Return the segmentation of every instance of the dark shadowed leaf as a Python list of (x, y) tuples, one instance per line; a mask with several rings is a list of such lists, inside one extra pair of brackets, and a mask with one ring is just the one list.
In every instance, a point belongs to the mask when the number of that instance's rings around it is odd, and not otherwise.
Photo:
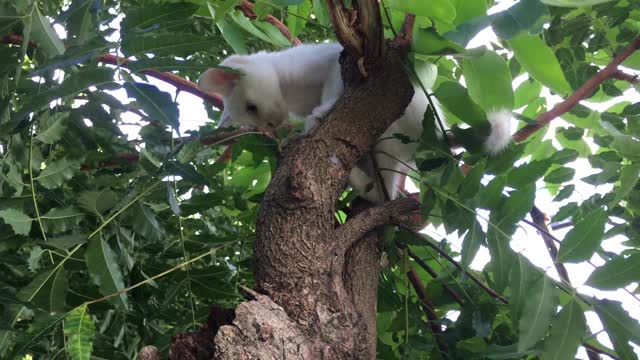
[(556, 311), (557, 301), (554, 284), (547, 276), (543, 276), (534, 286), (530, 288), (527, 294), (522, 314), (519, 323), (520, 338), (518, 344), (518, 350), (523, 351), (531, 348), (544, 338), (551, 323), (551, 320)]
[(586, 330), (586, 320), (583, 312), (577, 301), (573, 300), (566, 305), (562, 309), (552, 322), (550, 332), (544, 344), (544, 352), (541, 357), (541, 360), (558, 360), (574, 358), (582, 338), (585, 334)]
[(617, 256), (610, 260), (602, 266), (597, 268), (590, 276), (586, 282), (587, 285), (604, 290), (612, 290), (626, 286), (631, 283), (640, 281), (640, 253), (635, 252), (628, 257)]
[(632, 319), (626, 310), (622, 307), (620, 302), (605, 299), (595, 301), (594, 306), (595, 311), (602, 322), (611, 340), (618, 355), (623, 359), (638, 359), (628, 341), (640, 344), (640, 325), (636, 320)]
[(563, 262), (576, 262), (588, 260), (597, 248), (599, 247), (604, 235), (604, 226), (608, 217), (607, 213), (601, 208), (595, 210), (576, 223), (574, 228), (570, 230), (563, 240), (558, 253), (558, 261)]
[[(115, 254), (108, 243), (99, 238), (94, 238), (90, 240), (85, 253), (85, 258), (89, 272), (94, 283), (99, 286), (101, 294), (104, 296), (110, 295), (124, 289), (123, 277)], [(118, 308), (126, 309), (128, 306), (128, 301), (126, 293), (121, 293), (109, 299), (109, 301)]]

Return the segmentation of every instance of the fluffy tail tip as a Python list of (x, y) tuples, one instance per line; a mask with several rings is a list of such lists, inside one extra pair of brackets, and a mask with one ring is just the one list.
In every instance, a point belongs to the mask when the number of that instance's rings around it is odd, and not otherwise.
[(490, 134), (485, 143), (485, 147), (486, 151), (493, 155), (497, 154), (510, 144), (512, 139), (511, 132), (512, 115), (511, 111), (504, 109), (486, 113), (491, 126)]

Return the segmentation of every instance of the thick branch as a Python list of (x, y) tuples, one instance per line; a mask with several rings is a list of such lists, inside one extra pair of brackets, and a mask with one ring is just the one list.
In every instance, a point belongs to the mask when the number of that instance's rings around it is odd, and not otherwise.
[(421, 306), (426, 316), (439, 350), (445, 357), (449, 352), (448, 346), (443, 336), (441, 327), (439, 324), (439, 320), (435, 312), (433, 304), (428, 297), (425, 289), (417, 273), (412, 266), (407, 273), (407, 276), (411, 283), (421, 303)]
[(582, 100), (586, 98), (596, 90), (598, 86), (608, 79), (615, 77), (618, 72), (618, 66), (633, 53), (640, 48), (640, 37), (634, 40), (625, 51), (617, 55), (606, 67), (601, 70), (585, 83), (570, 96), (562, 102), (557, 105), (552, 109), (538, 116), (535, 123), (527, 125), (515, 133), (513, 137), (516, 142), (521, 142), (525, 140), (534, 133), (546, 125), (551, 121), (569, 111), (574, 107)]
[(337, 38), (346, 50), (357, 61), (360, 74), (364, 77), (368, 76), (365, 68), (364, 59), (368, 61), (378, 59), (382, 57), (385, 46), (379, 6), (378, 1), (364, 0), (356, 0), (352, 1), (353, 8), (347, 9), (342, 0), (327, 0), (329, 9)]
[(336, 229), (336, 235), (338, 239), (337, 246), (344, 251), (356, 241), (369, 232), (380, 226), (398, 222), (400, 216), (419, 209), (420, 205), (417, 201), (412, 198), (403, 198), (391, 201), (379, 206), (368, 208), (354, 217), (343, 225)]

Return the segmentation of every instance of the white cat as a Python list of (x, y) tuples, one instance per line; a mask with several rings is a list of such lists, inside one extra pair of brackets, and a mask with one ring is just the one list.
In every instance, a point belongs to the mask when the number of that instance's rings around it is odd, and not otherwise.
[[(250, 55), (232, 55), (219, 64), (239, 71), (243, 75), (230, 73), (220, 69), (209, 69), (199, 78), (198, 85), (204, 91), (223, 95), (224, 107), (219, 126), (240, 125), (251, 125), (261, 127), (278, 127), (288, 120), (290, 114), (305, 118), (305, 132), (311, 131), (331, 108), (344, 91), (338, 58), (343, 46), (335, 43), (305, 44), (276, 52), (261, 52)], [(396, 132), (414, 138), (422, 133), (422, 120), (428, 104), (427, 97), (418, 86), (414, 86), (414, 95), (403, 116), (394, 122), (380, 138), (373, 150), (374, 158), (382, 176), (385, 187), (390, 199), (398, 198), (398, 187), (402, 173), (407, 173), (415, 164), (413, 157), (417, 149), (418, 143), (405, 144), (392, 136)], [(491, 132), (485, 143), (485, 150), (492, 154), (499, 153), (510, 141), (511, 113), (505, 109), (487, 114), (491, 127)], [(385, 199), (384, 192), (369, 171), (355, 167), (349, 177), (349, 184), (366, 199), (375, 203), (382, 203)]]

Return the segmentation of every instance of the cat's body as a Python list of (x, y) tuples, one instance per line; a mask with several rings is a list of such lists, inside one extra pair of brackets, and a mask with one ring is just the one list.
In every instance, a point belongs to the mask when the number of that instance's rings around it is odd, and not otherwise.
[[(218, 69), (210, 69), (199, 78), (199, 85), (204, 91), (218, 93), (223, 96), (225, 106), (219, 126), (238, 125), (252, 125), (260, 127), (277, 127), (284, 123), (291, 114), (305, 119), (305, 132), (311, 131), (331, 108), (344, 91), (338, 60), (342, 47), (337, 43), (304, 44), (280, 52), (261, 52), (246, 56), (233, 55), (224, 60), (220, 65), (239, 70), (245, 75), (230, 74)], [(392, 136), (396, 132), (414, 138), (422, 133), (422, 120), (428, 105), (427, 96), (416, 85), (414, 95), (403, 116), (394, 122), (380, 138), (373, 150), (374, 159), (381, 172), (388, 195), (391, 199), (398, 198), (398, 186), (402, 174), (410, 170), (408, 166), (415, 168), (414, 156), (418, 143), (405, 144)], [(487, 114), (492, 126), (491, 133), (485, 144), (487, 152), (496, 153), (506, 146), (510, 139), (510, 113), (505, 110)], [(349, 176), (350, 185), (365, 198), (376, 203), (384, 202), (384, 193), (372, 173), (356, 167)]]

